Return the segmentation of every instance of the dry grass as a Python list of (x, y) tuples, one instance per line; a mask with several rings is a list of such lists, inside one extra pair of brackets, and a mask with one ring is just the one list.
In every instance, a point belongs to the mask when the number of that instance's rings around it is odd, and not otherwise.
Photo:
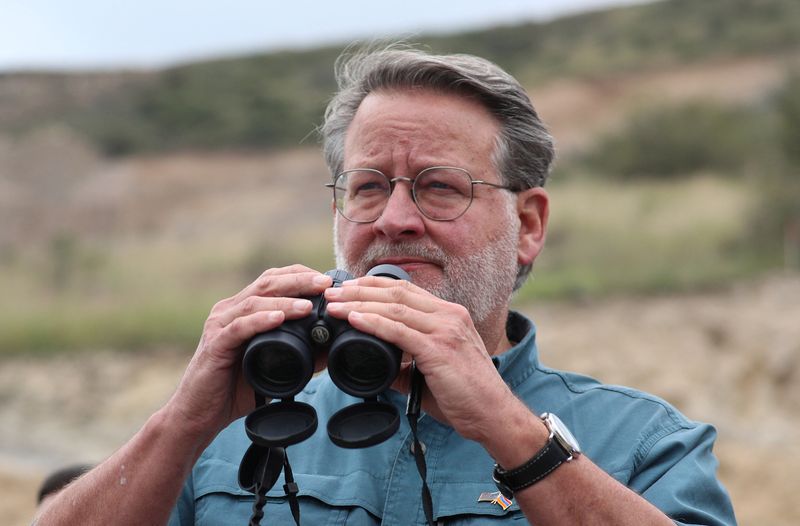
[[(691, 418), (713, 423), (720, 432), (716, 452), (721, 461), (720, 477), (731, 493), (741, 525), (791, 526), (800, 522), (800, 513), (794, 503), (794, 490), (800, 485), (800, 326), (796, 323), (800, 306), (800, 275), (784, 275), (735, 285), (715, 292), (645, 298), (618, 298), (579, 303), (539, 302), (520, 307), (537, 321), (541, 359), (550, 366), (580, 371), (608, 382), (629, 385), (655, 393), (674, 403)], [(124, 442), (172, 392), (189, 357), (188, 352), (89, 353), (42, 358), (5, 358), (0, 373), (0, 426), (4, 431), (0, 448), (15, 455), (13, 464), (0, 455), (0, 505), (9, 526), (26, 525), (32, 511), (34, 486), (50, 469), (74, 462), (97, 462)]]

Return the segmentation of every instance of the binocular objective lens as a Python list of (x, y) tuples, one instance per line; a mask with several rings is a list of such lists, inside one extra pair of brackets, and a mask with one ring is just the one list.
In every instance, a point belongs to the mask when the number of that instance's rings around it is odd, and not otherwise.
[(256, 371), (256, 376), (261, 384), (265, 386), (269, 386), (273, 391), (281, 391), (286, 390), (296, 385), (302, 381), (302, 375), (304, 367), (296, 352), (285, 349), (268, 349), (260, 351), (255, 361)]
[(361, 388), (368, 388), (372, 386), (379, 386), (385, 382), (389, 373), (385, 354), (370, 344), (359, 342), (353, 342), (341, 351), (339, 363), (336, 364), (343, 378), (351, 385)]

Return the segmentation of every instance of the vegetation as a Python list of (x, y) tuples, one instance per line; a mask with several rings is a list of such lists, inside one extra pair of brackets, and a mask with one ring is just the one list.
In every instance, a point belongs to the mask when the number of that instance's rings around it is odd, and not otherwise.
[(788, 80), (785, 85), (775, 98), (775, 107), (779, 124), (779, 143), (786, 158), (795, 168), (800, 167), (800, 72), (795, 72)]
[[(579, 157), (560, 164), (549, 188), (555, 202), (547, 248), (536, 264), (533, 278), (516, 297), (520, 303), (535, 298), (579, 298), (618, 293), (647, 293), (712, 287), (771, 269), (800, 265), (800, 75), (794, 75), (778, 91), (747, 107), (705, 99), (633, 110), (616, 130), (599, 138)], [(0, 246), (0, 354), (71, 349), (170, 347), (193, 349), (210, 306), (252, 280), (263, 268), (301, 261), (320, 270), (332, 267), (329, 245), (308, 234), (283, 236), (294, 242), (260, 241), (243, 246), (220, 246), (219, 239), (192, 241), (165, 248), (146, 236), (134, 240), (106, 234), (90, 241), (66, 229), (36, 243)], [(44, 81), (59, 96), (29, 111), (8, 112), (0, 98), (0, 131), (19, 134), (55, 119), (80, 131), (107, 154), (120, 155), (187, 149), (276, 149), (303, 142), (319, 121), (326, 100), (334, 90), (331, 65), (341, 49), (332, 47), (302, 52), (286, 52), (189, 65), (143, 75), (129, 73), (117, 79), (88, 75), (94, 96), (70, 98), (76, 80), (54, 74), (26, 79), (32, 82)], [(501, 63), (530, 86), (555, 78), (605, 76), (745, 55), (796, 53), (800, 43), (800, 3), (793, 0), (674, 0), (570, 17), (543, 24), (532, 24), (423, 39), (433, 50), (476, 53)], [(61, 196), (60, 190), (47, 202), (54, 206)], [(58, 156), (65, 172), (69, 155)], [(0, 87), (13, 79), (0, 77)]]
[(692, 101), (688, 103), (643, 108), (629, 117), (622, 129), (599, 139), (584, 159), (585, 165), (607, 176), (625, 179), (644, 177), (673, 178), (688, 177), (698, 172), (711, 170), (723, 173), (740, 173), (758, 163), (773, 146), (771, 140), (775, 134), (770, 130), (768, 118), (762, 109), (727, 106), (711, 101)]
[[(79, 82), (53, 74), (38, 77), (53, 93), (44, 115), (41, 104), (22, 104), (14, 96), (0, 103), (0, 128), (18, 132), (44, 124), (48, 118), (66, 122), (85, 134), (106, 153), (118, 155), (142, 152), (181, 149), (275, 148), (302, 143), (320, 121), (324, 104), (335, 89), (331, 66), (341, 47), (331, 47), (305, 51), (290, 51), (181, 66), (148, 75), (127, 74), (112, 82), (106, 75), (88, 75)], [(429, 36), (419, 39), (436, 51), (474, 53), (496, 61), (529, 85), (567, 76), (593, 76), (651, 69), (727, 57), (794, 52), (800, 44), (800, 4), (794, 0), (670, 0), (568, 17), (545, 23), (532, 23), (452, 35)], [(93, 97), (77, 96), (79, 89), (92, 88)]]
[[(215, 240), (159, 246), (152, 242), (131, 246), (110, 242), (100, 246), (65, 238), (54, 239), (52, 248), (40, 255), (20, 249), (14, 258), (0, 264), (0, 288), (5, 292), (0, 304), (0, 353), (31, 351), (45, 354), (56, 350), (109, 348), (116, 349), (165, 348), (193, 350), (208, 311), (218, 299), (230, 296), (254, 279), (265, 268), (299, 262), (321, 270), (332, 268), (329, 244), (298, 236), (293, 241), (276, 246), (254, 244), (246, 248), (221, 245)], [(536, 262), (533, 279), (518, 293), (517, 302), (555, 298), (584, 298), (615, 294), (640, 294), (687, 290), (721, 285), (733, 279), (744, 278), (765, 267), (743, 241), (749, 219), (745, 212), (757, 205), (747, 180), (715, 175), (699, 176), (676, 184), (668, 180), (611, 181), (593, 177), (562, 177), (558, 173), (550, 188), (554, 205), (550, 233), (545, 251)]]
[[(729, 232), (727, 239), (712, 234), (705, 242), (720, 242), (716, 263), (705, 262), (722, 282), (736, 275), (750, 274), (756, 269), (783, 267), (800, 269), (800, 156), (797, 146), (800, 142), (800, 76), (792, 75), (778, 91), (757, 107), (730, 106), (711, 101), (695, 101), (674, 105), (643, 109), (633, 113), (617, 131), (600, 138), (570, 169), (588, 171), (606, 180), (634, 181), (651, 180), (674, 184), (684, 181), (684, 187), (700, 174), (716, 173), (728, 179), (728, 185), (734, 185), (751, 194), (750, 202), (741, 204), (739, 215), (743, 220), (737, 233)], [(652, 285), (662, 280), (667, 289), (680, 285), (681, 277), (672, 272), (666, 272), (664, 280), (655, 277), (659, 265), (652, 263), (638, 266), (651, 276), (643, 281)], [(702, 247), (693, 252), (693, 263), (701, 262)], [(708, 195), (708, 207), (720, 199), (720, 195)], [(692, 210), (684, 205), (681, 210)], [(592, 273), (583, 273), (584, 279)], [(637, 259), (632, 254), (629, 261)]]

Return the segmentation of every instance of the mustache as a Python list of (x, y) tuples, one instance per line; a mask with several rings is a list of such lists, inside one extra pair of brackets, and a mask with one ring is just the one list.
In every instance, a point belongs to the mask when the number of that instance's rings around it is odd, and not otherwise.
[(361, 258), (361, 263), (367, 263), (371, 265), (381, 259), (391, 257), (404, 257), (419, 258), (441, 266), (443, 266), (449, 259), (446, 253), (439, 247), (404, 241), (403, 242), (374, 244), (369, 246)]

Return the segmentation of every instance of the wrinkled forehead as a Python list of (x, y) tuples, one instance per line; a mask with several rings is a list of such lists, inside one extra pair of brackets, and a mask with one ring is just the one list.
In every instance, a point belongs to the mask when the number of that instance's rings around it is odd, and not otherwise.
[(500, 127), (499, 123), (487, 109), (474, 99), (451, 93), (445, 93), (429, 90), (384, 90), (371, 93), (362, 102), (347, 132), (345, 143), (345, 168), (364, 167), (387, 169), (387, 164), (403, 163), (418, 170), (425, 166), (440, 165), (462, 166), (470, 170), (465, 164), (473, 165), (493, 156)]

